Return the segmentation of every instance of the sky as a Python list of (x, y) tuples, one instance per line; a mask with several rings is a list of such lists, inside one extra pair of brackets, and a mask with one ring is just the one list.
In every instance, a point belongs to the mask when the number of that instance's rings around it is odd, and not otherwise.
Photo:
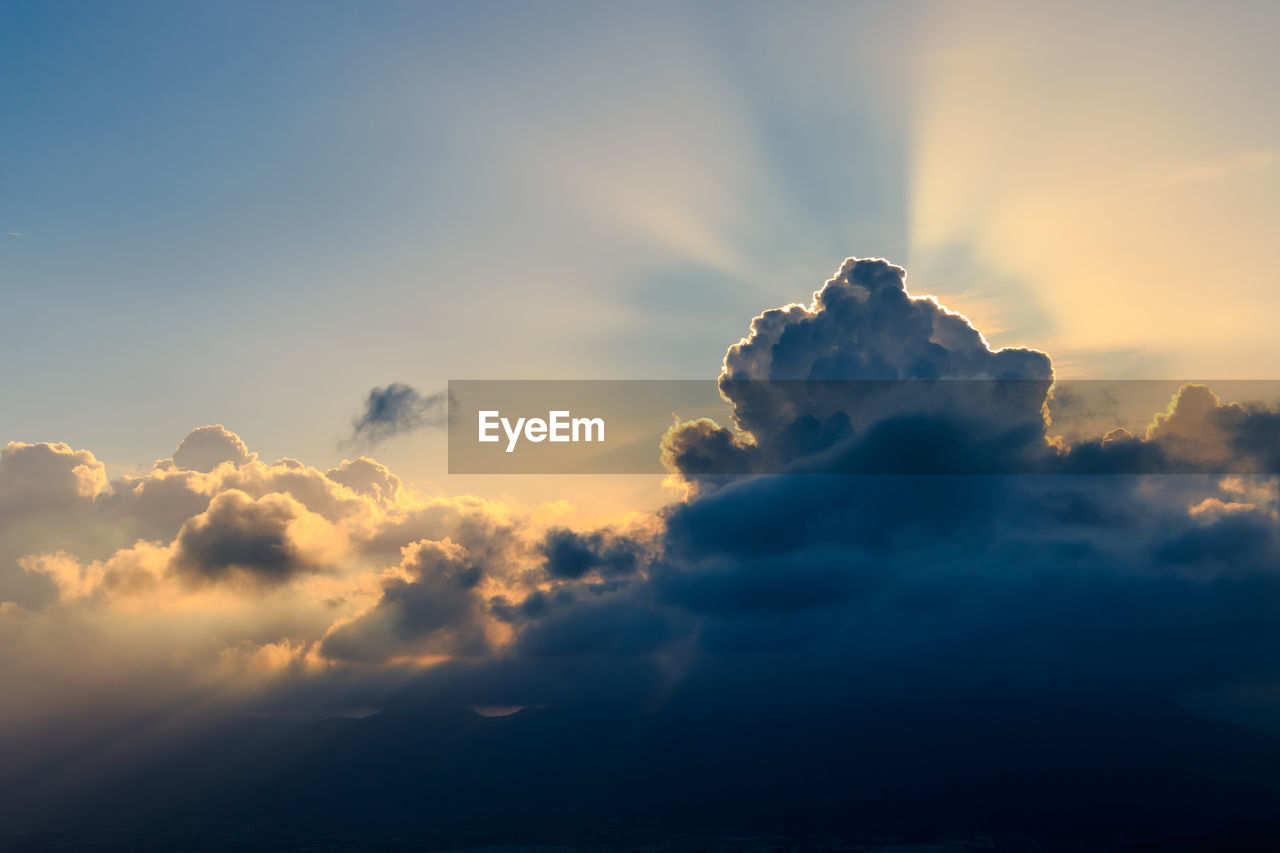
[[(713, 378), (722, 347), (761, 306), (803, 300), (844, 256), (884, 257), (909, 267), (914, 287), (969, 315), (995, 344), (1030, 344), (1055, 352), (1060, 373), (1087, 377), (1270, 378), (1277, 353), (1271, 326), (1277, 164), (1272, 4), (1127, 4), (1123, 10), (1075, 4), (810, 4), (798, 15), (771, 4), (609, 6), (409, 3), (325, 4), (4, 4), (6, 153), (2, 175), (3, 380), (24, 402), (4, 412), (5, 437), (92, 445), (114, 467), (149, 466), (195, 425), (224, 422), (270, 454), (330, 465), (366, 390), (396, 381), (435, 390), (451, 378)], [(389, 449), (415, 479), (440, 475), (439, 445)]]
[[(374, 3), (300, 7), (221, 4), (180, 11), (163, 4), (102, 7), (19, 4), (6, 8), (7, 32), (23, 34), (6, 54), (13, 142), (6, 167), (4, 278), (23, 310), (5, 312), (6, 380), (24, 389), (61, 387), (4, 429), (12, 435), (59, 429), (67, 440), (98, 440), (118, 464), (148, 462), (194, 424), (227, 421), (285, 453), (328, 460), (367, 388), (395, 381), (436, 388), (449, 378), (566, 377), (710, 378), (719, 364), (716, 349), (691, 340), (713, 320), (725, 337), (752, 314), (782, 268), (818, 275), (845, 254), (849, 227), (878, 255), (903, 245), (897, 102), (870, 85), (846, 93), (838, 117), (787, 95), (809, 76), (893, 80), (878, 58), (823, 58), (797, 74), (778, 78), (760, 65), (757, 51), (807, 55), (814, 25), (790, 25), (775, 37), (764, 12), (742, 15), (727, 35), (714, 8), (657, 6), (641, 15), (582, 4), (523, 10), (510, 6)], [(784, 234), (812, 233), (836, 209), (842, 224), (824, 229), (820, 263), (783, 248)], [(849, 150), (884, 151), (875, 168), (849, 157), (835, 186), (823, 165)], [(97, 409), (95, 436), (78, 436), (85, 406)], [(717, 311), (725, 297), (740, 307), (734, 319)]]
[[(944, 693), (960, 712), (934, 732), (939, 750), (965, 750), (969, 712), (991, 731), (1030, 731), (1028, 749), (992, 748), (990, 792), (1022, 756), (1052, 768), (1059, 735), (1040, 731), (1047, 707), (1080, 709), (1072, 736), (1094, 746), (1147, 730), (1153, 756), (1181, 743), (1211, 758), (1234, 737), (1237, 789), (1211, 792), (1189, 762), (1177, 818), (1136, 806), (1127, 838), (1215, 827), (1240, 808), (1276, 820), (1259, 779), (1280, 778), (1268, 733), (1280, 730), (1275, 564), (1280, 553), (1280, 399), (1235, 399), (1226, 380), (1272, 380), (1279, 360), (1280, 110), (1276, 4), (749, 3), (11, 2), (0, 1), (0, 532), (0, 682), (21, 685), (0, 708), (0, 743), (16, 754), (0, 786), (26, 795), (0, 810), (0, 824), (93, 801), (94, 781), (147, 803), (177, 755), (217, 756), (245, 719), (370, 721), (332, 735), (397, 753), (400, 713), (519, 708), (510, 729), (469, 728), (488, 778), (507, 778), (542, 748), (578, 755), (580, 721), (651, 778), (729, 792), (743, 746), (799, 729), (846, 762), (871, 749), (857, 734), (925, 713)], [(723, 412), (681, 411), (654, 451), (667, 475), (449, 475), (441, 406), (449, 379), (720, 379)], [(261, 800), (250, 780), (301, 749), (288, 729), (269, 730), (260, 751), (199, 765), (199, 784)], [(1069, 396), (1053, 379), (1171, 381), (1140, 419)], [(403, 778), (335, 760), (298, 784), (313, 807), (353, 780)], [(780, 753), (760, 784), (842, 784), (840, 766), (792, 764)], [(669, 814), (618, 777), (575, 791)], [(1041, 833), (1070, 796), (1049, 782), (1027, 794)], [(900, 802), (949, 803), (966, 782), (940, 773), (931, 792), (902, 789)], [(826, 380), (889, 380), (897, 390), (866, 400)], [(456, 768), (467, 807), (488, 802), (474, 768)], [(979, 380), (923, 397), (916, 379)], [(1159, 775), (1140, 750), (1124, 754), (1136, 779)], [(917, 479), (898, 464), (923, 458), (940, 467)], [(388, 795), (422, 798), (427, 782), (409, 780)], [(1059, 425), (1072, 410), (1088, 428), (1064, 438)], [(834, 712), (854, 706), (869, 715), (860, 730)], [(986, 830), (939, 816), (939, 832)], [(796, 785), (773, 804), (803, 810)], [(957, 476), (956, 459), (993, 476)], [(710, 737), (706, 716), (733, 721)], [(1138, 786), (1167, 809), (1169, 792)], [(1088, 806), (1105, 816), (1110, 788)]]

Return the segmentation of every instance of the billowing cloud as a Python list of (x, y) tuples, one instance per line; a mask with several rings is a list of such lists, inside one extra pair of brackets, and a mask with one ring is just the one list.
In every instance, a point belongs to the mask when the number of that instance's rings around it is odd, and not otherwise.
[[(321, 566), (308, 557), (307, 550), (319, 551), (313, 542), (297, 532), (297, 528), (306, 525), (308, 511), (288, 495), (271, 494), (255, 499), (238, 490), (230, 489), (219, 494), (211, 501), (207, 510), (185, 522), (177, 538), (174, 567), (190, 577), (206, 580), (217, 580), (242, 575), (264, 583), (281, 583), (302, 572), (318, 570)], [(325, 524), (323, 519), (316, 518), (313, 523)]]
[(1053, 378), (1048, 356), (1034, 350), (1010, 348), (993, 350), (964, 316), (945, 310), (929, 297), (911, 297), (905, 286), (906, 271), (882, 260), (848, 259), (806, 306), (796, 304), (767, 311), (753, 319), (749, 335), (728, 349), (719, 381), (722, 395), (732, 404), (737, 434), (700, 420), (674, 429), (665, 437), (664, 450), (669, 467), (688, 473), (734, 473), (740, 470), (783, 471), (803, 459), (826, 453), (822, 470), (867, 470), (868, 454), (888, 473), (912, 470), (901, 456), (942, 441), (955, 459), (990, 457), (993, 450), (1011, 459), (1044, 452), (1044, 403)]
[(384, 466), (374, 460), (364, 457), (360, 457), (355, 460), (343, 460), (340, 465), (325, 472), (325, 476), (332, 481), (346, 486), (356, 492), (382, 502), (392, 502), (399, 496), (403, 483)]
[(178, 469), (209, 472), (222, 463), (229, 462), (238, 467), (251, 461), (254, 457), (240, 438), (219, 424), (201, 427), (193, 431), (184, 438), (172, 455), (172, 462)]
[(447, 391), (424, 395), (409, 385), (401, 383), (392, 383), (384, 387), (376, 387), (369, 392), (366, 398), (363, 411), (353, 422), (353, 432), (349, 441), (376, 444), (395, 435), (426, 427), (439, 427), (446, 424), (448, 403)]
[[(766, 311), (725, 357), (720, 388), (734, 409), (729, 427), (701, 420), (675, 426), (663, 444), (671, 467), (696, 487), (656, 516), (581, 529), (551, 511), (478, 498), (422, 496), (373, 459), (359, 457), (324, 471), (287, 458), (266, 465), (227, 430), (205, 427), (147, 474), (108, 480), (92, 454), (59, 445), (12, 445), (0, 459), (4, 531), (21, 531), (6, 578), (41, 582), (43, 593), (0, 610), (0, 640), (39, 656), (76, 644), (147, 664), (189, 688), (234, 697), (231, 706), (288, 711), (381, 707), (546, 706), (553, 720), (618, 720), (637, 767), (661, 753), (675, 771), (729, 787), (754, 771), (703, 744), (768, 743), (787, 730), (808, 745), (834, 744), (833, 780), (855, 763), (857, 732), (922, 719), (911, 731), (940, 729), (932, 750), (956, 752), (991, 710), (1011, 724), (1036, 718), (1046, 696), (1168, 695), (1223, 715), (1280, 718), (1280, 708), (1257, 699), (1259, 684), (1280, 692), (1280, 631), (1273, 614), (1280, 597), (1280, 487), (1271, 473), (1278, 416), (1264, 405), (1225, 402), (1204, 386), (1184, 386), (1140, 436), (1117, 430), (1070, 445), (1051, 436), (1051, 362), (1034, 350), (992, 350), (967, 320), (905, 290), (903, 271), (882, 261), (847, 261), (807, 305)], [(985, 475), (942, 473), (811, 476), (812, 467), (840, 459), (910, 459), (931, 452), (944, 459), (982, 456)], [(554, 730), (514, 729), (511, 752), (486, 746), (497, 779), (534, 743), (550, 753), (575, 748), (576, 721)], [(112, 691), (64, 668), (48, 696)], [(780, 754), (757, 783), (784, 787), (794, 759)], [(746, 476), (702, 480), (703, 463)], [(952, 720), (929, 717), (943, 694)], [(874, 767), (886, 772), (900, 756), (889, 750)], [(843, 714), (851, 707), (868, 718), (854, 727)], [(1075, 476), (1080, 470), (1125, 472), (1126, 476)], [(753, 475), (765, 460), (783, 475)]]
[(728, 350), (719, 379), (721, 393), (734, 409), (731, 427), (700, 419), (674, 425), (662, 439), (665, 467), (707, 488), (721, 481), (712, 475), (754, 473), (983, 474), (1132, 474), (1155, 473), (1280, 474), (1280, 413), (1272, 404), (1223, 402), (1208, 386), (1187, 384), (1139, 437), (1121, 428), (1071, 444), (1053, 434), (1051, 410), (1080, 404), (1070, 389), (1055, 397), (1052, 367), (1046, 354), (1023, 348), (992, 349), (965, 317), (940, 307), (932, 298), (908, 295), (905, 270), (881, 260), (849, 259), (808, 304), (767, 310), (752, 321), (750, 334)]
[[(499, 593), (521, 598), (542, 575), (535, 547), (545, 527), (533, 510), (470, 497), (428, 497), (409, 489), (382, 464), (362, 456), (323, 471), (289, 458), (266, 464), (233, 433), (221, 426), (198, 429), (148, 473), (108, 479), (103, 465), (90, 452), (61, 445), (11, 444), (0, 457), (0, 593), (9, 664), (46, 665), (42, 691), (28, 691), (0, 713), (0, 727), (34, 722), (75, 695), (84, 700), (93, 683), (63, 650), (57, 666), (47, 657), (68, 642), (51, 643), (43, 631), (64, 630), (67, 619), (80, 626), (70, 636), (120, 660), (136, 659), (143, 636), (155, 645), (151, 671), (176, 690), (227, 678), (260, 681), (276, 662), (280, 673), (318, 672), (332, 661), (442, 657), (419, 647), (455, 653), (490, 648), (489, 629), (501, 621), (485, 614), (485, 601)], [(443, 542), (474, 555), (474, 565), (493, 565), (478, 588), (464, 583), (465, 572), (441, 584), (424, 557)], [(464, 601), (476, 602), (470, 617), (452, 618), (442, 634), (436, 621)], [(373, 644), (374, 622), (386, 626), (387, 641)], [(133, 701), (143, 703), (158, 694), (138, 689)], [(362, 645), (352, 640), (357, 629), (366, 631)], [(403, 557), (410, 545), (421, 560)]]
[(546, 570), (552, 577), (559, 578), (578, 579), (595, 569), (605, 576), (631, 573), (637, 569), (642, 553), (640, 544), (626, 537), (615, 535), (612, 530), (599, 530), (583, 533), (564, 528), (554, 528), (548, 532), (541, 548), (546, 560)]
[(332, 659), (380, 662), (406, 655), (425, 656), (476, 655), (488, 650), (482, 615), (484, 601), (480, 594), (484, 568), (473, 561), (466, 549), (446, 538), (437, 542), (425, 540), (405, 546), (398, 570), (384, 580), (382, 595), (374, 607), (351, 620), (337, 625), (325, 637), (320, 651)]
[(1280, 473), (1280, 410), (1263, 404), (1222, 401), (1209, 386), (1191, 383), (1182, 386), (1171, 399), (1166, 411), (1157, 413), (1143, 434), (1137, 437), (1123, 428), (1112, 429), (1100, 438), (1076, 442), (1062, 458), (1062, 469), (1075, 473), (1199, 473), (1268, 476)]
[(46, 443), (26, 444), (11, 441), (0, 453), (0, 513), (7, 517), (90, 501), (107, 485), (104, 466), (87, 450), (74, 451), (64, 443)]
[(0, 453), (0, 600), (33, 603), (49, 600), (54, 591), (47, 578), (22, 571), (18, 564), (19, 558), (32, 552), (64, 548), (87, 532), (84, 527), (96, 500), (108, 485), (104, 465), (88, 450), (74, 450), (63, 443), (33, 443), (10, 442)]

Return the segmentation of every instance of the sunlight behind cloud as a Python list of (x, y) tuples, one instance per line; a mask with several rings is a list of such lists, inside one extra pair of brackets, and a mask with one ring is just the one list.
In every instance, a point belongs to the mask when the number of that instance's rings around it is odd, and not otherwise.
[[(1259, 63), (1223, 60), (1267, 54), (1267, 37), (1280, 23), (1274, 6), (1241, 4), (1228, 16), (1190, 5), (1025, 7), (999, 3), (966, 3), (939, 9), (919, 64), (911, 202), (912, 266), (927, 266), (929, 255), (965, 245), (981, 265), (1022, 284), (997, 295), (1007, 312), (1028, 301), (1041, 303), (1055, 324), (1027, 329), (1034, 338), (995, 343), (1031, 343), (1055, 350), (1059, 368), (1070, 374), (1075, 366), (1117, 374), (1133, 368), (1131, 354), (1144, 351), (1138, 371), (1242, 377), (1273, 376), (1280, 356), (1266, 306), (1280, 307), (1273, 283), (1280, 247), (1275, 241), (1280, 174), (1274, 152), (1276, 71)], [(972, 312), (981, 325), (1001, 328), (999, 304)], [(915, 282), (948, 298), (967, 282)]]

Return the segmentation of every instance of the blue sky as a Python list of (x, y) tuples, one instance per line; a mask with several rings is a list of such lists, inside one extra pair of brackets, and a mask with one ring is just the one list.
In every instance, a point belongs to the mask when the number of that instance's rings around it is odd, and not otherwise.
[[(396, 380), (433, 390), (450, 378), (710, 377), (755, 312), (807, 297), (848, 255), (885, 257), (908, 266), (914, 287), (969, 315), (995, 344), (1032, 344), (1053, 352), (1057, 366), (1088, 376), (1271, 376), (1279, 354), (1259, 306), (1271, 304), (1278, 124), (1270, 107), (1279, 66), (1266, 42), (1275, 14), (1263, 4), (1238, 4), (1212, 16), (1191, 5), (1021, 9), (1009, 4), (665, 4), (16, 2), (0, 5), (5, 156), (0, 166), (0, 379), (13, 401), (0, 420), (4, 438), (90, 445), (113, 466), (146, 465), (200, 423), (227, 423), (268, 457), (290, 455), (329, 465), (365, 391)], [(1206, 312), (1191, 265), (1209, 259), (1248, 301)], [(382, 451), (409, 476), (425, 473), (440, 447), (425, 438)]]
[[(368, 387), (396, 380), (432, 387), (451, 377), (564, 376), (712, 377), (722, 352), (763, 304), (804, 295), (850, 250), (894, 255), (905, 248), (900, 105), (885, 57), (813, 52), (811, 39), (831, 40), (820, 21), (787, 21), (771, 10), (664, 6), (627, 10), (595, 4), (321, 4), (11, 3), (3, 9), (6, 144), (0, 199), (0, 276), (7, 304), (0, 336), (3, 382), (25, 405), (4, 414), (5, 437), (92, 443), (117, 464), (148, 461), (200, 422), (234, 422), (270, 454), (330, 454)], [(851, 28), (860, 16), (902, 32), (909, 14), (829, 8)]]

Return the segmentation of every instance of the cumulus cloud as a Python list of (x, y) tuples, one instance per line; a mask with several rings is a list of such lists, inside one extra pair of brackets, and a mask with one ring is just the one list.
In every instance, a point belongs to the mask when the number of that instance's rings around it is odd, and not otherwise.
[(7, 516), (32, 513), (55, 507), (63, 507), (90, 501), (106, 486), (105, 468), (89, 451), (72, 449), (64, 443), (45, 443), (27, 444), (10, 441), (0, 453), (0, 512)]
[[(199, 428), (182, 441), (172, 457), (160, 460), (151, 472), (108, 480), (104, 466), (88, 450), (73, 450), (65, 445), (11, 444), (0, 459), (0, 494), (6, 502), (0, 523), (0, 598), (29, 606), (46, 604), (57, 595), (52, 573), (25, 570), (22, 558), (58, 552), (84, 566), (105, 561), (140, 542), (174, 545), (181, 532), (194, 550), (181, 555), (185, 569), (200, 566), (212, 570), (220, 548), (235, 550), (214, 538), (202, 549), (198, 547), (201, 524), (222, 533), (215, 523), (227, 513), (233, 500), (245, 499), (259, 508), (287, 503), (292, 517), (280, 553), (298, 555), (334, 546), (334, 536), (357, 535), (384, 516), (398, 484), (387, 471), (377, 497), (373, 498), (378, 467), (347, 463), (332, 470), (337, 479), (290, 459), (266, 465), (234, 434), (218, 426)], [(295, 540), (315, 540), (315, 545), (294, 550)], [(245, 552), (245, 566), (263, 567)], [(360, 492), (339, 481), (344, 479), (366, 491)], [(322, 520), (339, 531), (333, 536)]]
[(392, 502), (399, 496), (403, 482), (384, 466), (376, 461), (363, 456), (353, 460), (343, 460), (337, 467), (326, 470), (325, 475), (329, 480), (345, 486), (360, 494), (370, 497), (381, 502)]
[(353, 443), (364, 442), (376, 444), (393, 436), (426, 427), (440, 427), (445, 425), (447, 418), (448, 400), (447, 391), (424, 395), (409, 385), (401, 383), (393, 383), (384, 387), (376, 387), (369, 392), (366, 398), (363, 411), (353, 422), (353, 431), (349, 441)]
[(47, 576), (57, 587), (60, 600), (65, 603), (96, 596), (146, 599), (162, 587), (164, 576), (171, 564), (171, 549), (166, 546), (141, 541), (132, 547), (117, 551), (105, 560), (82, 561), (64, 551), (29, 555), (20, 559), (19, 564), (26, 572)]
[[(825, 453), (822, 471), (867, 470), (868, 455), (887, 472), (911, 471), (906, 458), (940, 442), (948, 447), (935, 461), (964, 460), (972, 466), (975, 453), (991, 464), (992, 444), (1002, 457), (1044, 453), (1044, 405), (1053, 378), (1048, 356), (1034, 350), (1013, 348), (993, 350), (964, 316), (946, 310), (928, 297), (912, 297), (905, 288), (906, 271), (879, 259), (848, 259), (806, 306), (796, 304), (766, 311), (752, 320), (749, 335), (728, 349), (719, 379), (721, 394), (732, 404), (735, 433), (699, 420), (670, 430), (663, 443), (667, 466), (684, 473), (735, 473), (742, 470), (786, 471), (805, 458)], [(860, 447), (868, 437), (877, 445)]]
[(927, 298), (908, 294), (905, 271), (882, 260), (848, 259), (806, 306), (796, 304), (763, 312), (752, 321), (749, 335), (728, 349), (719, 379), (719, 389), (734, 411), (730, 427), (700, 419), (674, 425), (662, 439), (662, 457), (666, 468), (707, 489), (722, 481), (711, 475), (767, 473), (995, 474), (1280, 473), (1280, 412), (1271, 404), (1224, 402), (1205, 385), (1184, 385), (1140, 437), (1121, 429), (1071, 443), (1051, 434), (1051, 407), (1079, 405), (1070, 388), (1053, 395), (1053, 371), (1047, 354), (1024, 348), (992, 349), (967, 319)]
[[(881, 259), (848, 259), (814, 296), (809, 307), (796, 304), (766, 311), (752, 320), (750, 334), (727, 350), (721, 375), (723, 385), (743, 379), (803, 380), (996, 379), (1051, 379), (1049, 357), (1035, 350), (1012, 348), (992, 351), (979, 332), (962, 315), (948, 311), (930, 297), (911, 297), (905, 287), (906, 271)], [(753, 422), (767, 413), (750, 411), (742, 413)]]
[(323, 519), (310, 513), (293, 498), (282, 494), (269, 494), (256, 499), (239, 490), (230, 489), (215, 496), (206, 510), (183, 524), (176, 541), (175, 569), (200, 580), (219, 580), (241, 575), (266, 583), (281, 583), (302, 572), (318, 570), (325, 556), (318, 540), (330, 539), (334, 545), (337, 537), (326, 537), (315, 529), (327, 527)]
[(194, 430), (182, 440), (172, 455), (172, 462), (178, 469), (209, 472), (227, 461), (237, 467), (250, 462), (254, 458), (240, 437), (230, 432), (221, 425), (209, 425)]
[[(1163, 692), (1208, 685), (1275, 658), (1256, 651), (1271, 633), (1247, 599), (1251, 588), (1269, 599), (1277, 590), (1271, 570), (1279, 537), (1268, 489), (1258, 481), (1216, 477), (1229, 471), (1265, 476), (1280, 434), (1274, 409), (1223, 402), (1204, 386), (1184, 386), (1141, 437), (1118, 431), (1071, 446), (1052, 440), (1047, 430), (1052, 372), (1047, 356), (1029, 349), (992, 350), (964, 318), (906, 292), (902, 270), (880, 261), (849, 260), (809, 304), (765, 311), (726, 356), (720, 389), (733, 408), (732, 429), (703, 420), (675, 426), (663, 441), (668, 466), (704, 487), (667, 513), (662, 558), (649, 568), (649, 588), (658, 602), (699, 616), (706, 655), (754, 655), (785, 648), (806, 656), (834, 657), (847, 672), (890, 665), (934, 673), (958, 665), (986, 679), (1028, 678), (1064, 685), (1138, 685)], [(894, 476), (704, 478), (697, 475), (747, 470), (880, 473)], [(1039, 473), (1034, 477), (941, 476), (967, 467), (983, 473)], [(1208, 648), (1189, 626), (1195, 623), (1216, 637)], [(1063, 476), (1080, 473), (1127, 473), (1122, 479)], [(1194, 478), (1146, 477), (1168, 472), (1202, 475)]]
[[(137, 639), (144, 635), (187, 667), (177, 676), (156, 660), (153, 668), (175, 689), (239, 676), (259, 682), (288, 648), (291, 662), (277, 677), (321, 672), (330, 663), (358, 659), (375, 662), (415, 653), (419, 646), (458, 652), (488, 648), (491, 618), (480, 605), (498, 593), (521, 598), (534, 586), (520, 575), (541, 576), (535, 545), (544, 529), (527, 509), (471, 497), (431, 497), (412, 491), (378, 461), (361, 456), (324, 471), (289, 458), (266, 464), (233, 433), (221, 426), (198, 428), (148, 473), (107, 479), (104, 466), (90, 452), (55, 444), (11, 444), (0, 456), (0, 599), (10, 635), (8, 662), (48, 663), (45, 691), (29, 691), (0, 715), (0, 727), (21, 718), (32, 722), (90, 688), (92, 680), (64, 659), (56, 667), (46, 658), (67, 643), (53, 644), (42, 632), (75, 620), (79, 642), (121, 655), (120, 666), (137, 657)], [(426, 562), (427, 542), (448, 541), (468, 550), (476, 565), (492, 565), (478, 589)], [(444, 629), (434, 623), (438, 615), (472, 599), (477, 603), (469, 619), (456, 618)], [(386, 641), (374, 644), (375, 622), (385, 626)], [(139, 689), (134, 699), (141, 704), (158, 694)], [(413, 544), (418, 561), (406, 561), (403, 550)]]
[[(1102, 482), (1070, 478), (758, 477), (722, 482), (668, 508), (642, 533), (611, 526), (588, 530), (550, 524), (501, 501), (417, 495), (376, 460), (360, 456), (323, 471), (289, 458), (266, 464), (225, 426), (197, 428), (148, 474), (108, 480), (93, 454), (60, 445), (11, 445), (0, 458), (0, 497), (11, 536), (5, 579), (23, 606), (124, 607), (132, 597), (157, 607), (255, 609), (251, 631), (224, 631), (224, 648), (303, 648), (311, 661), (368, 666), (396, 660), (541, 658), (598, 648), (668, 653), (697, 639), (709, 655), (771, 646), (846, 648), (849, 625), (897, 625), (892, 634), (906, 643), (917, 615), (928, 612), (932, 631), (989, 632), (1018, 628), (1017, 609), (966, 611), (975, 601), (1016, 600), (1021, 583), (1078, 586), (1100, 579), (1135, 596), (1147, 584), (1233, 583), (1260, 570), (1272, 553), (1276, 502), (1242, 480)], [(730, 428), (699, 420), (673, 427), (662, 448), (678, 473), (756, 471), (765, 457), (793, 472), (831, 459), (890, 460), (899, 474), (905, 453), (939, 471), (938, 459), (987, 457), (988, 470), (1023, 470), (1029, 454), (1073, 471), (1069, 460), (1095, 457), (1094, 468), (1211, 472), (1264, 452), (1268, 410), (1223, 402), (1198, 385), (1184, 388), (1143, 436), (1115, 433), (1068, 448), (1050, 442), (1045, 414), (1052, 371), (1047, 355), (1028, 349), (993, 350), (965, 318), (906, 290), (904, 270), (879, 260), (848, 260), (809, 303), (764, 311), (726, 355), (719, 383), (734, 412)], [(372, 431), (410, 423), (430, 407), (407, 385), (373, 392), (363, 423)], [(277, 625), (261, 603), (287, 594), (296, 610)], [(1063, 619), (1048, 618), (1036, 630), (1071, 632)], [(1159, 627), (1176, 647), (1177, 629), (1162, 622)], [(1016, 577), (991, 567), (1021, 565)]]
[(24, 555), (37, 551), (65, 548), (89, 533), (86, 527), (96, 500), (106, 487), (105, 466), (88, 450), (74, 450), (64, 443), (32, 443), (10, 442), (0, 453), (0, 600), (34, 604), (48, 601), (56, 591), (45, 575), (24, 572), (17, 562)]
[(447, 538), (438, 542), (425, 540), (405, 546), (399, 568), (384, 580), (382, 595), (374, 607), (347, 622), (339, 623), (324, 638), (321, 652), (330, 659), (384, 662), (405, 655), (429, 656), (476, 655), (489, 650), (482, 614), (484, 600), (480, 593), (485, 568), (475, 562), (466, 549)]
[[(601, 698), (652, 714), (677, 701), (761, 724), (781, 705), (811, 712), (893, 695), (917, 711), (942, 683), (953, 697), (985, 695), (992, 690), (1137, 691), (1238, 701), (1242, 685), (1273, 683), (1280, 659), (1275, 603), (1280, 600), (1280, 506), (1274, 470), (1276, 413), (1264, 406), (1222, 401), (1204, 386), (1186, 385), (1140, 436), (1118, 430), (1068, 446), (1049, 437), (1051, 362), (1033, 349), (992, 350), (966, 319), (906, 290), (903, 271), (882, 261), (850, 261), (805, 305), (765, 311), (725, 357), (720, 388), (734, 409), (730, 426), (698, 421), (673, 426), (662, 447), (673, 470), (696, 480), (705, 472), (792, 471), (711, 481), (642, 523), (582, 529), (505, 501), (419, 495), (378, 462), (362, 456), (323, 471), (288, 458), (267, 465), (221, 426), (198, 429), (150, 473), (108, 481), (92, 454), (59, 445), (11, 445), (0, 458), (0, 521), (11, 551), (7, 578), (43, 584), (44, 596), (0, 611), (0, 636), (36, 653), (75, 615), (79, 641), (130, 654), (143, 609), (152, 642), (178, 644), (176, 655), (276, 708), (367, 706), (409, 697), (438, 704), (583, 706)], [(882, 475), (804, 476), (832, 460), (894, 461)], [(939, 474), (946, 460), (977, 458), (985, 471), (1040, 472), (1033, 476)], [(924, 455), (930, 477), (904, 474), (903, 462)], [(1128, 476), (1072, 476), (1082, 471), (1116, 471)]]
[(554, 578), (578, 579), (594, 570), (606, 576), (627, 574), (636, 570), (643, 552), (641, 544), (627, 537), (615, 534), (610, 528), (585, 533), (563, 528), (552, 528), (547, 534), (541, 547), (547, 572)]
[(1171, 473), (1246, 474), (1264, 476), (1280, 474), (1280, 410), (1264, 404), (1222, 401), (1208, 386), (1193, 383), (1182, 386), (1172, 397), (1165, 412), (1158, 412), (1142, 435), (1137, 436), (1122, 428), (1112, 429), (1099, 439), (1087, 439), (1074, 443), (1061, 458), (1062, 469), (1074, 473)]

